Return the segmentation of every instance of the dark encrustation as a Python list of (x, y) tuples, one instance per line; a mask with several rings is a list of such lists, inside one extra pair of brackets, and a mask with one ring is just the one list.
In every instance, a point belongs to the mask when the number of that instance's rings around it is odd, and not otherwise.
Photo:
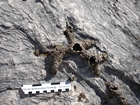
[(89, 53), (87, 50), (95, 45), (95, 42), (92, 40), (76, 41), (75, 42), (75, 37), (73, 32), (73, 28), (67, 23), (69, 22), (66, 22), (66, 30), (64, 32), (64, 36), (65, 34), (69, 42), (69, 45), (65, 47), (66, 46), (59, 45), (55, 45), (51, 50), (47, 51), (47, 48), (45, 51), (37, 50), (33, 53), (37, 56), (43, 55), (50, 56), (52, 57), (53, 61), (52, 71), (51, 72), (55, 75), (57, 72), (61, 63), (62, 63), (63, 58), (66, 53), (76, 53), (83, 57), (88, 61), (89, 65), (93, 67), (94, 74), (98, 76), (100, 75), (100, 71), (98, 66), (104, 61), (107, 59), (107, 55), (106, 53), (94, 54)]
[[(120, 105), (130, 105), (127, 101), (123, 94), (123, 91), (120, 86), (113, 84), (112, 84), (108, 82), (105, 83), (105, 84), (108, 88), (109, 92), (106, 103), (108, 103), (111, 99), (115, 98), (116, 101), (120, 102)], [(118, 103), (117, 102), (117, 104), (118, 104)]]

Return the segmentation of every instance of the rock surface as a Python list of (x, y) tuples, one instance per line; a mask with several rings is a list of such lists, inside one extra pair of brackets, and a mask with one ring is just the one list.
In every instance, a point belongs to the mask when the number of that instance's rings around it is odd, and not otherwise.
[[(0, 105), (71, 105), (122, 105), (121, 96), (127, 101), (127, 105), (140, 105), (140, 0), (67, 0), (1, 0), (0, 3)], [(100, 67), (101, 72), (99, 77), (95, 76), (85, 60), (79, 56), (75, 55), (68, 55), (63, 61), (59, 69), (58, 73), (54, 76), (50, 74), (52, 61), (51, 57), (43, 58), (45, 57), (36, 57), (33, 52), (37, 49), (40, 49), (44, 47), (56, 45), (68, 45), (68, 41), (63, 33), (66, 27), (65, 24), (67, 20), (73, 28), (77, 40), (92, 39), (96, 41), (96, 50), (94, 46), (87, 51), (92, 52), (107, 52), (108, 58)], [(26, 84), (57, 82), (65, 81), (73, 74), (75, 75), (75, 79), (72, 83), (73, 88), (71, 92), (56, 93), (33, 95), (34, 96), (24, 95), (20, 89), (21, 85)], [(118, 89), (122, 90), (121, 95), (115, 96), (109, 94), (109, 89)], [(105, 83), (114, 84), (114, 88), (108, 88)], [(116, 84), (121, 88), (115, 88)]]

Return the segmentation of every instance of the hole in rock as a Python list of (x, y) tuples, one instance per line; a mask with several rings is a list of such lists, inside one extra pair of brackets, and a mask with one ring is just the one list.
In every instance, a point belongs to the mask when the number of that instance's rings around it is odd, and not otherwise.
[(119, 88), (115, 87), (110, 88), (113, 90), (117, 90)]
[(90, 65), (95, 64), (95, 60), (96, 60), (94, 56), (89, 59)]
[(66, 35), (67, 35), (67, 31), (64, 31), (63, 34)]
[(74, 43), (73, 50), (76, 51), (82, 51), (82, 50), (81, 46), (77, 43), (75, 45)]

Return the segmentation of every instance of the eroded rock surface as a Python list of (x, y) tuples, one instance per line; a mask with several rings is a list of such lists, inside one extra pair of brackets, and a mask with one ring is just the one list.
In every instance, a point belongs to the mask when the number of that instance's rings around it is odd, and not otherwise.
[[(1, 0), (0, 3), (0, 104), (3, 105), (52, 105), (83, 105), (120, 105), (124, 104), (133, 105), (140, 105), (140, 34), (140, 0), (76, 0), (71, 1), (69, 0)], [(99, 66), (93, 69), (101, 72), (94, 71), (83, 57), (78, 54), (66, 54), (59, 66), (59, 70), (55, 76), (50, 73), (54, 59), (48, 56), (47, 58), (41, 56), (37, 58), (34, 54), (35, 50), (43, 51), (47, 49), (48, 52), (51, 48), (47, 48), (50, 46), (62, 45), (66, 47), (69, 43), (73, 43), (73, 39), (68, 41), (63, 32), (66, 28), (65, 24), (67, 20), (71, 26), (72, 26), (76, 41), (90, 40), (94, 40), (97, 45), (92, 47), (87, 51), (91, 54), (96, 54), (107, 53), (108, 59)], [(67, 81), (73, 74), (75, 79), (71, 82), (73, 88), (71, 92), (56, 93), (33, 95), (35, 96), (24, 95), (20, 89), (21, 85), (26, 84)], [(117, 93), (119, 89), (122, 90), (120, 94)], [(107, 82), (111, 85), (106, 85)], [(98, 74), (101, 76), (95, 76)]]

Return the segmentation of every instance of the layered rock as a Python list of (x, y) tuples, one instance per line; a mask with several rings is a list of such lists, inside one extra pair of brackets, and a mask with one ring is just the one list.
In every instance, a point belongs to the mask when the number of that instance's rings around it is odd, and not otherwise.
[[(75, 0), (73, 1), (67, 0), (2, 0), (0, 2), (0, 103), (3, 105), (10, 105), (12, 104), (16, 105), (25, 104), (33, 105), (60, 104), (73, 105), (77, 104), (100, 105), (104, 104), (107, 105), (114, 104), (118, 105), (123, 103), (120, 97), (122, 96), (126, 103), (132, 105), (139, 105), (140, 103), (140, 57), (140, 12), (140, 2), (136, 0), (90, 0)], [(94, 68), (100, 70), (100, 77), (96, 76), (93, 70), (84, 58), (78, 54), (66, 54), (55, 76), (50, 73), (53, 61), (52, 57), (36, 57), (33, 52), (38, 49), (39, 50), (45, 49), (50, 50), (49, 46), (62, 45), (67, 46), (69, 42), (63, 32), (66, 28), (65, 24), (67, 20), (73, 28), (76, 41), (91, 40), (95, 41), (96, 45), (87, 50), (89, 53), (96, 54), (107, 53), (108, 59), (101, 64), (100, 68)], [(66, 81), (71, 75), (75, 75), (75, 79), (72, 82), (73, 90), (69, 92), (59, 93), (41, 94), (33, 96), (24, 95), (20, 89), (21, 85), (26, 84), (42, 83)], [(120, 95), (116, 96), (116, 95), (109, 96), (109, 89), (111, 92), (112, 86), (119, 86), (122, 91)], [(112, 85), (106, 85), (106, 82)]]

